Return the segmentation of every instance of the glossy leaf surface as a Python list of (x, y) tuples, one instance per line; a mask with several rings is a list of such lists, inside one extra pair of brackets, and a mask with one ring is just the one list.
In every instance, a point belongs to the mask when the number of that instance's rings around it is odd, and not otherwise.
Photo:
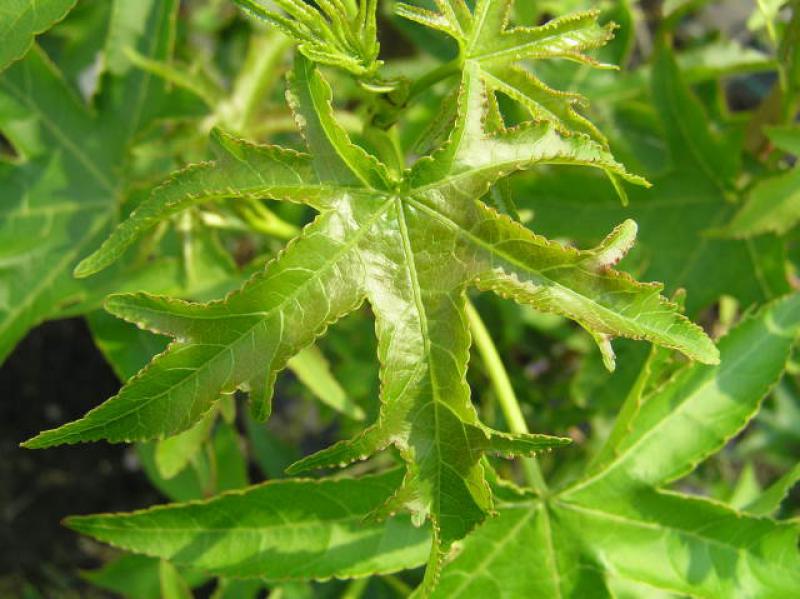
[(432, 519), (436, 535), (435, 553), (469, 533), (492, 510), (492, 497), (479, 459), (483, 454), (528, 455), (569, 441), (540, 435), (510, 435), (493, 431), (478, 420), (465, 379), (470, 340), (464, 310), (466, 287), (473, 285), (575, 320), (591, 332), (608, 354), (612, 335), (646, 339), (714, 364), (718, 352), (706, 335), (659, 295), (660, 286), (640, 283), (612, 269), (632, 245), (637, 227), (626, 221), (594, 250), (579, 251), (545, 240), (478, 201), (491, 184), (511, 172), (541, 164), (575, 164), (602, 168), (639, 183), (601, 145), (582, 135), (562, 136), (551, 123), (531, 124), (490, 135), (483, 128), (486, 89), (473, 64), (464, 69), (457, 123), (448, 143), (431, 157), (422, 159), (399, 181), (380, 162), (353, 143), (332, 116), (329, 87), (312, 63), (298, 57), (290, 84), (289, 100), (310, 152), (310, 157), (291, 155), (291, 167), (282, 161), (284, 150), (224, 141), (225, 151), (233, 157), (211, 165), (189, 168), (153, 194), (78, 271), (85, 275), (116, 259), (120, 249), (153, 223), (196, 201), (254, 193), (266, 197), (306, 200), (321, 213), (268, 267), (222, 301), (198, 304), (141, 294), (110, 297), (106, 308), (143, 328), (175, 337), (172, 345), (128, 383), (118, 395), (77, 421), (28, 441), (29, 448), (99, 439), (114, 441), (158, 438), (186, 430), (211, 409), (220, 394), (248, 387), (255, 416), (267, 417), (275, 374), (331, 324), (367, 300), (376, 314), (382, 386), (379, 420), (360, 435), (300, 461), (290, 471), (333, 466), (365, 458), (394, 444), (409, 467), (402, 485), (381, 510), (385, 514), (404, 508)]

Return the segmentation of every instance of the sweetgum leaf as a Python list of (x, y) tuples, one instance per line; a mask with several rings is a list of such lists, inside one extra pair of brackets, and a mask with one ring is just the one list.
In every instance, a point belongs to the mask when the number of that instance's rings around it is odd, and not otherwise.
[(780, 597), (792, 594), (800, 583), (800, 555), (797, 550), (798, 530), (796, 524), (751, 516), (703, 498), (659, 490), (659, 486), (684, 475), (740, 431), (755, 414), (764, 395), (779, 380), (800, 329), (800, 294), (775, 301), (745, 320), (720, 342), (721, 362), (716, 367), (690, 363), (662, 387), (644, 399), (610, 461), (601, 462), (585, 478), (543, 500), (531, 496), (499, 506), (499, 517), (489, 520), (465, 540), (456, 558), (444, 567), (435, 597), (612, 596), (605, 583), (609, 577), (627, 579), (676, 593), (702, 597)]
[(0, 71), (4, 70), (10, 63), (20, 58), (26, 53), (33, 43), (35, 36), (47, 30), (66, 15), (76, 4), (78, 0), (5, 0), (0, 8), (0, 38), (2, 42), (0, 46)]
[[(378, 512), (386, 515), (405, 508), (433, 521), (435, 545), (431, 560), (434, 579), (443, 548), (466, 535), (489, 514), (493, 503), (480, 458), (486, 454), (523, 455), (569, 443), (568, 439), (538, 435), (510, 435), (491, 430), (479, 421), (465, 380), (470, 341), (465, 309), (465, 291), (471, 284), (577, 321), (607, 348), (611, 335), (641, 338), (679, 350), (703, 362), (716, 363), (717, 350), (705, 334), (658, 294), (661, 286), (640, 283), (612, 269), (634, 242), (635, 224), (626, 222), (594, 250), (580, 251), (545, 240), (480, 202), (491, 185), (514, 171), (546, 163), (593, 166), (641, 183), (616, 163), (604, 147), (583, 134), (562, 135), (551, 123), (530, 123), (510, 131), (485, 132), (486, 87), (473, 64), (464, 69), (455, 127), (448, 143), (430, 158), (423, 158), (399, 181), (392, 179), (384, 165), (354, 144), (332, 116), (331, 89), (310, 61), (298, 56), (290, 81), (289, 102), (309, 147), (313, 169), (302, 185), (323, 186), (331, 193), (311, 196), (320, 214), (266, 269), (223, 300), (202, 305), (143, 294), (112, 296), (107, 305), (110, 311), (142, 327), (174, 337), (175, 342), (128, 383), (118, 395), (77, 421), (29, 440), (29, 448), (100, 439), (114, 441), (156, 438), (186, 430), (211, 409), (220, 394), (248, 387), (255, 415), (266, 417), (275, 376), (297, 352), (366, 299), (375, 314), (381, 372), (381, 409), (377, 422), (351, 441), (344, 441), (299, 462), (291, 470), (335, 466), (365, 458), (393, 444), (408, 466), (401, 486)], [(268, 186), (259, 191), (252, 178), (272, 150), (258, 148), (235, 154), (239, 160), (199, 168), (205, 175), (178, 186), (185, 193), (161, 202), (158, 192), (147, 206), (146, 218), (135, 216), (118, 230), (134, 231), (174, 212), (171, 207), (194, 203), (196, 197), (238, 196), (233, 189), (220, 190), (219, 181), (244, 181), (245, 189), (271, 197), (284, 197)], [(102, 266), (115, 258), (105, 248), (96, 257)]]
[(530, 114), (533, 119), (551, 122), (563, 133), (574, 131), (585, 132), (601, 142), (604, 138), (594, 125), (577, 111), (576, 107), (586, 104), (586, 100), (581, 95), (552, 89), (523, 65), (525, 60), (565, 59), (595, 66), (602, 66), (584, 52), (605, 45), (613, 36), (614, 25), (599, 26), (598, 21), (599, 11), (589, 11), (556, 18), (541, 26), (509, 26), (514, 0), (478, 0), (471, 11), (463, 0), (436, 0), (439, 13), (408, 4), (398, 3), (395, 10), (398, 15), (443, 32), (458, 40), (462, 60), (477, 65), (477, 72), (492, 93), (501, 92), (520, 103)]
[(252, 145), (236, 139), (216, 129), (212, 134), (213, 149), (218, 157), (217, 161), (193, 165), (177, 173), (159, 187), (118, 227), (99, 249), (79, 263), (75, 270), (76, 277), (86, 277), (104, 269), (120, 257), (128, 246), (161, 221), (194, 205), (233, 198), (270, 198), (301, 202), (320, 207), (340, 193), (336, 188), (317, 182), (309, 156), (277, 147)]
[(169, 560), (178, 565), (189, 565), (214, 574), (237, 577), (257, 577), (274, 581), (355, 577), (378, 573), (388, 573), (421, 565), (425, 561), (430, 541), (429, 529), (412, 527), (408, 516), (400, 516), (385, 522), (365, 522), (365, 518), (391, 495), (402, 475), (398, 470), (377, 476), (365, 476), (358, 479), (273, 481), (222, 495), (209, 500), (163, 506), (128, 514), (105, 514), (69, 518), (66, 523), (72, 529), (124, 549)]
[[(470, 535), (444, 569), (433, 597), (613, 596), (607, 585), (609, 579), (619, 579), (700, 597), (788, 597), (798, 583), (797, 527), (793, 524), (753, 517), (702, 498), (661, 491), (655, 487), (666, 477), (618, 466), (618, 475), (610, 471), (586, 478), (544, 500), (526, 492), (502, 493), (496, 513)], [(399, 471), (372, 478), (319, 482), (293, 481), (269, 483), (208, 501), (160, 507), (135, 513), (72, 518), (67, 523), (76, 530), (125, 549), (195, 565), (210, 572), (241, 576), (350, 576), (422, 564), (429, 533), (414, 528), (407, 518), (394, 518), (383, 527), (362, 518), (378, 509), (400, 480)], [(774, 302), (745, 320), (722, 341), (722, 361), (719, 366), (687, 365), (675, 378), (644, 400), (640, 418), (659, 424), (658, 436), (638, 424), (631, 427), (632, 435), (643, 428), (646, 438), (617, 456), (620, 461), (652, 458), (651, 444), (669, 455), (684, 473), (737, 432), (754, 411), (769, 386), (779, 379), (800, 328), (800, 295)], [(321, 541), (328, 526), (353, 527), (365, 536), (393, 534), (394, 545), (360, 549), (357, 543), (339, 551)], [(278, 534), (282, 527), (292, 529), (311, 517), (302, 537)], [(317, 493), (337, 500), (310, 503)], [(319, 553), (311, 569), (299, 562)], [(686, 435), (676, 423), (694, 422)], [(350, 515), (334, 524), (332, 518), (348, 511)], [(276, 499), (282, 492), (292, 496), (284, 502)], [(279, 562), (273, 552), (282, 540)], [(261, 539), (262, 525), (272, 543)], [(664, 397), (680, 398), (667, 406)], [(708, 413), (725, 415), (719, 421)], [(372, 560), (362, 571), (362, 560)]]

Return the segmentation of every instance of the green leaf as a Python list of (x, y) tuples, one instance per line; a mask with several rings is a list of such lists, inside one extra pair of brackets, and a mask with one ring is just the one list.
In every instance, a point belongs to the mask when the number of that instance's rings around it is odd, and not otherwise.
[[(161, 599), (160, 578), (160, 560), (140, 555), (126, 554), (106, 564), (98, 570), (84, 571), (80, 573), (81, 577), (96, 586), (130, 599)], [(195, 570), (183, 569), (181, 573), (190, 586), (194, 587), (204, 583), (210, 577)]]
[(800, 480), (800, 463), (798, 463), (784, 475), (777, 480), (757, 497), (743, 508), (746, 512), (759, 516), (765, 516), (774, 515), (780, 508), (781, 504), (788, 494)]
[[(613, 596), (606, 586), (607, 579), (623, 579), (668, 591), (700, 597), (778, 597), (790, 595), (800, 582), (800, 555), (797, 550), (798, 530), (795, 524), (754, 517), (703, 498), (658, 490), (659, 486), (686, 474), (741, 430), (754, 415), (763, 397), (780, 378), (800, 328), (800, 294), (771, 303), (746, 319), (720, 342), (721, 362), (718, 366), (686, 365), (673, 379), (647, 397), (632, 418), (627, 416), (629, 433), (617, 444), (612, 461), (590, 471), (585, 477), (544, 499), (525, 495), (498, 507), (499, 517), (489, 520), (464, 541), (459, 553), (444, 568), (434, 597)], [(525, 564), (526, 575), (519, 575), (519, 564)]]
[(6, 0), (0, 10), (0, 37), (3, 41), (0, 47), (0, 71), (4, 70), (10, 63), (22, 57), (32, 45), (35, 36), (45, 31), (62, 19), (76, 4), (77, 0)]
[(751, 191), (747, 201), (726, 226), (721, 229), (721, 234), (732, 237), (745, 238), (767, 233), (784, 234), (795, 226), (800, 218), (800, 169), (797, 168), (759, 182)]
[(261, 596), (261, 592), (264, 590), (265, 586), (263, 582), (258, 580), (219, 579), (218, 583), (210, 599), (256, 599)]
[(243, 442), (234, 426), (222, 420), (218, 425), (213, 438), (214, 462), (212, 466), (212, 494), (246, 487), (249, 483), (247, 459), (243, 452)]
[(329, 364), (324, 355), (315, 345), (302, 350), (287, 361), (287, 366), (310, 391), (324, 403), (335, 410), (356, 420), (364, 420), (365, 414), (361, 407), (350, 399), (345, 391), (331, 373)]
[(774, 145), (782, 150), (795, 156), (800, 156), (800, 127), (794, 126), (789, 126), (785, 127), (765, 127), (765, 133)]
[[(381, 372), (381, 410), (376, 422), (351, 441), (344, 441), (296, 463), (290, 471), (347, 464), (395, 445), (407, 465), (407, 477), (380, 514), (409, 509), (420, 519), (431, 518), (436, 534), (430, 576), (435, 577), (441, 550), (465, 536), (492, 511), (493, 502), (480, 458), (485, 454), (524, 455), (569, 443), (569, 439), (539, 435), (508, 435), (483, 426), (472, 404), (466, 378), (470, 339), (465, 309), (465, 289), (473, 285), (576, 320), (608, 349), (610, 336), (623, 336), (650, 340), (707, 363), (717, 362), (717, 350), (705, 334), (659, 294), (660, 285), (640, 283), (612, 269), (634, 242), (636, 225), (626, 222), (594, 250), (580, 251), (544, 239), (480, 202), (490, 186), (513, 171), (544, 164), (573, 164), (603, 168), (638, 182), (599, 144), (585, 136), (560, 134), (552, 124), (528, 124), (511, 131), (488, 133), (483, 128), (486, 89), (473, 64), (464, 71), (457, 121), (449, 142), (431, 158), (423, 158), (398, 182), (386, 177), (386, 167), (353, 143), (333, 118), (328, 85), (308, 61), (299, 56), (291, 80), (290, 101), (311, 153), (316, 179), (336, 191), (320, 208), (321, 214), (264, 271), (223, 300), (202, 305), (143, 294), (110, 297), (106, 307), (115, 314), (148, 329), (172, 336), (176, 340), (125, 386), (118, 395), (77, 421), (40, 435), (25, 444), (34, 447), (100, 439), (114, 441), (157, 438), (186, 430), (210, 410), (220, 394), (248, 387), (255, 414), (266, 417), (276, 373), (331, 324), (367, 300), (375, 314)], [(221, 165), (215, 175), (221, 180), (251, 166), (249, 155), (241, 154), (240, 164)], [(184, 189), (187, 203), (196, 191), (189, 184)]]
[[(143, 440), (173, 435), (190, 427), (210, 409), (221, 394), (233, 392), (239, 385), (248, 384), (253, 392), (251, 396), (254, 413), (264, 419), (271, 410), (272, 384), (277, 373), (295, 353), (313, 341), (328, 325), (357, 307), (362, 301), (361, 289), (343, 284), (360, 276), (364, 268), (354, 259), (356, 246), (364, 234), (364, 230), (353, 230), (347, 216), (328, 211), (305, 230), (280, 256), (239, 290), (222, 301), (201, 305), (142, 294), (110, 297), (106, 305), (109, 311), (144, 328), (181, 338), (129, 381), (118, 395), (86, 415), (84, 419), (41, 435), (26, 446), (33, 447), (99, 439), (114, 441)], [(375, 219), (382, 213), (381, 206), (362, 206), (364, 220)], [(290, 328), (282, 323), (295, 323)]]
[(604, 138), (591, 122), (575, 109), (586, 104), (586, 99), (577, 94), (552, 89), (523, 64), (526, 59), (531, 61), (565, 59), (595, 66), (601, 66), (584, 52), (603, 46), (613, 37), (614, 24), (603, 26), (598, 25), (599, 11), (584, 12), (554, 19), (541, 26), (510, 26), (509, 21), (514, 0), (478, 0), (473, 11), (469, 10), (462, 0), (437, 0), (438, 14), (409, 4), (398, 3), (395, 10), (398, 15), (443, 32), (457, 40), (465, 67), (472, 63), (492, 94), (500, 92), (520, 103), (529, 113), (533, 119), (551, 122), (563, 133), (577, 131), (589, 134), (601, 142)]
[(664, 119), (672, 125), (666, 128), (667, 140), (676, 167), (696, 170), (717, 187), (720, 193), (727, 197), (735, 188), (734, 181), (739, 169), (738, 154), (729, 150), (726, 141), (717, 138), (709, 129), (706, 115), (701, 104), (684, 82), (671, 50), (662, 42), (655, 53), (652, 77), (652, 92), (655, 105)]
[(213, 409), (191, 428), (181, 433), (158, 442), (156, 446), (155, 457), (155, 462), (160, 475), (166, 479), (171, 479), (186, 467), (208, 438), (213, 426), (216, 421), (217, 411)]
[[(175, 265), (162, 259), (150, 266), (123, 265), (86, 285), (73, 280), (71, 272), (78, 260), (103, 238), (118, 214), (127, 181), (118, 175), (126, 163), (126, 154), (134, 136), (156, 116), (165, 97), (165, 89), (140, 72), (129, 72), (125, 77), (108, 77), (96, 113), (79, 99), (44, 52), (36, 47), (0, 76), (0, 130), (19, 154), (18, 160), (0, 162), (0, 188), (4, 189), (0, 214), (0, 322), (0, 357), (1, 361), (32, 326), (60, 314), (65, 307), (96, 302), (98, 292), (103, 295), (114, 290), (150, 289), (167, 292), (176, 290)], [(169, 53), (176, 3), (165, 0), (149, 0), (140, 5), (147, 8), (148, 40), (142, 36), (136, 41), (141, 51), (155, 57), (166, 57)]]
[(731, 333), (719, 342), (720, 364), (716, 366), (689, 364), (671, 378), (670, 383), (645, 398), (641, 408), (628, 425), (630, 432), (614, 449), (615, 458), (580, 485), (586, 487), (612, 485), (623, 486), (631, 481), (659, 485), (672, 481), (688, 473), (701, 461), (717, 451), (755, 415), (763, 398), (779, 379), (800, 326), (800, 296), (792, 296), (767, 307), (758, 316), (746, 319)]
[(266, 580), (317, 579), (356, 577), (376, 573), (389, 573), (423, 564), (431, 542), (428, 529), (412, 527), (407, 516), (393, 518), (385, 523), (367, 523), (364, 519), (392, 494), (402, 475), (396, 471), (381, 476), (366, 476), (358, 479), (273, 481), (199, 502), (162, 506), (139, 512), (68, 518), (67, 524), (70, 528), (121, 548), (166, 559), (176, 564), (188, 564), (217, 575), (240, 577), (260, 577)]
[(736, 192), (734, 180), (739, 170), (738, 154), (710, 130), (708, 116), (682, 77), (668, 49), (662, 46), (658, 51), (652, 74), (652, 96), (663, 130), (647, 129), (647, 137), (663, 135), (670, 151), (668, 164), (663, 173), (651, 178), (652, 190), (631, 189), (631, 206), (627, 209), (620, 207), (602, 179), (575, 172), (553, 172), (530, 180), (521, 193), (528, 201), (518, 200), (519, 207), (535, 210), (535, 227), (545, 235), (568, 238), (582, 244), (595, 243), (610, 226), (624, 218), (634, 218), (640, 226), (640, 246), (631, 270), (647, 277), (668, 282), (668, 293), (684, 287), (687, 291), (687, 314), (692, 315), (716, 302), (723, 295), (731, 295), (746, 306), (773, 298), (789, 291), (785, 270), (785, 253), (782, 241), (772, 234), (746, 240), (733, 240), (710, 236), (709, 231), (718, 229), (730, 220), (734, 207), (730, 200)]
[(308, 156), (273, 146), (257, 146), (235, 139), (220, 131), (216, 131), (211, 135), (215, 152), (219, 157), (217, 161), (190, 166), (179, 172), (153, 191), (150, 197), (133, 212), (94, 253), (83, 260), (74, 271), (77, 277), (86, 277), (106, 268), (121, 256), (127, 247), (160, 222), (192, 206), (226, 199), (267, 198), (303, 202), (319, 208), (325, 206), (343, 192), (317, 182)]
[[(746, 202), (733, 217), (730, 222), (716, 232), (728, 237), (747, 238), (770, 232), (781, 234), (785, 233), (794, 227), (800, 218), (800, 169), (793, 168), (776, 175), (760, 180), (749, 192)], [(770, 140), (777, 148), (795, 156), (800, 155), (800, 130), (796, 127), (771, 127), (764, 130)]]

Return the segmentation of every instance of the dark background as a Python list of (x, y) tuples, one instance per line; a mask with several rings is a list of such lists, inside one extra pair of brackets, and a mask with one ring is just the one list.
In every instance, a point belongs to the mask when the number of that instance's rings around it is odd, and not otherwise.
[(0, 368), (0, 543), (0, 599), (16, 598), (26, 584), (36, 585), (48, 597), (105, 597), (110, 596), (81, 583), (78, 570), (97, 567), (110, 550), (71, 532), (57, 523), (67, 515), (136, 509), (164, 501), (146, 480), (129, 446), (98, 443), (59, 447), (43, 451), (21, 449), (18, 444), (40, 431), (80, 417), (115, 393), (119, 387), (118, 380), (94, 345), (86, 325), (81, 318), (45, 323), (32, 331)]

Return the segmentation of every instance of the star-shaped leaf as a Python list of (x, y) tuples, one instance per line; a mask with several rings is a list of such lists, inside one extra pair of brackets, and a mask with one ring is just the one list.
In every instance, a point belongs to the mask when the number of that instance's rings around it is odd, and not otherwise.
[[(797, 550), (798, 530), (796, 523), (771, 520), (756, 512), (737, 511), (721, 503), (660, 488), (685, 475), (741, 431), (758, 410), (762, 398), (780, 378), (800, 330), (800, 296), (794, 295), (772, 303), (742, 322), (720, 342), (721, 362), (717, 367), (691, 363), (649, 395), (626, 404), (621, 411), (629, 420), (623, 434), (614, 436), (582, 478), (542, 499), (530, 495), (517, 497), (498, 507), (499, 517), (491, 519), (466, 540), (456, 558), (444, 568), (435, 597), (613, 597), (613, 583), (623, 580), (685, 595), (707, 598), (788, 596), (800, 587), (800, 555)], [(523, 563), (528, 576), (517, 573)]]
[(661, 285), (639, 283), (612, 268), (633, 244), (636, 228), (631, 221), (620, 226), (594, 250), (580, 251), (545, 240), (479, 201), (492, 184), (513, 172), (540, 164), (575, 164), (604, 169), (639, 184), (601, 145), (582, 134), (562, 135), (552, 123), (527, 123), (515, 129), (488, 134), (484, 129), (487, 90), (475, 64), (464, 66), (457, 121), (448, 143), (430, 157), (421, 159), (398, 181), (380, 161), (353, 143), (332, 115), (330, 88), (314, 65), (299, 55), (290, 80), (289, 101), (310, 151), (310, 157), (273, 147), (253, 146), (218, 133), (219, 161), (186, 169), (160, 188), (122, 224), (100, 250), (77, 267), (79, 275), (88, 275), (111, 262), (122, 249), (156, 221), (194, 203), (246, 196), (268, 197), (305, 202), (321, 213), (267, 268), (222, 301), (200, 304), (141, 294), (111, 296), (106, 308), (144, 328), (172, 336), (176, 340), (111, 399), (79, 420), (28, 441), (29, 448), (100, 439), (113, 441), (142, 440), (176, 434), (200, 420), (221, 394), (248, 387), (255, 414), (266, 417), (275, 376), (292, 356), (366, 299), (375, 314), (381, 366), (381, 408), (378, 421), (353, 440), (342, 442), (297, 463), (291, 471), (347, 464), (394, 445), (407, 465), (405, 480), (380, 513), (406, 508), (433, 521), (436, 542), (431, 571), (436, 574), (441, 548), (466, 535), (492, 511), (492, 498), (481, 459), (485, 454), (524, 455), (569, 442), (564, 438), (499, 433), (482, 424), (471, 402), (466, 377), (470, 338), (465, 311), (466, 291), (472, 285), (575, 320), (594, 335), (611, 364), (610, 337), (623, 336), (648, 340), (714, 364), (719, 354), (710, 339), (659, 294)]
[(613, 37), (614, 24), (598, 25), (599, 10), (577, 13), (554, 19), (541, 26), (511, 26), (509, 22), (515, 0), (476, 0), (474, 9), (470, 10), (464, 0), (436, 0), (439, 13), (401, 2), (395, 9), (398, 15), (443, 32), (457, 40), (462, 60), (477, 65), (477, 73), (492, 92), (499, 92), (519, 102), (535, 120), (544, 120), (554, 123), (561, 132), (579, 131), (590, 135), (600, 142), (605, 138), (591, 122), (575, 109), (586, 104), (586, 100), (578, 94), (555, 90), (539, 79), (525, 62), (552, 59), (563, 59), (596, 66), (602, 66), (585, 52), (600, 47)]
[[(721, 295), (731, 295), (745, 305), (766, 301), (787, 292), (783, 241), (769, 234), (743, 240), (725, 239), (709, 233), (724, 226), (737, 208), (730, 200), (736, 194), (737, 154), (729, 150), (729, 144), (714, 134), (702, 105), (682, 76), (670, 49), (662, 44), (657, 50), (652, 69), (652, 95), (661, 127), (646, 129), (646, 144), (664, 136), (669, 153), (662, 161), (662, 172), (647, 177), (654, 183), (651, 190), (632, 189), (630, 209), (621, 207), (602, 179), (571, 170), (537, 174), (517, 191), (518, 206), (535, 211), (534, 225), (546, 235), (571, 239), (578, 243), (590, 243), (599, 238), (611, 224), (627, 217), (635, 219), (642, 229), (634, 269), (645, 276), (667, 281), (670, 293), (683, 286), (687, 291), (687, 313), (693, 315), (715, 303)], [(769, 185), (777, 185), (784, 180), (779, 178)]]

